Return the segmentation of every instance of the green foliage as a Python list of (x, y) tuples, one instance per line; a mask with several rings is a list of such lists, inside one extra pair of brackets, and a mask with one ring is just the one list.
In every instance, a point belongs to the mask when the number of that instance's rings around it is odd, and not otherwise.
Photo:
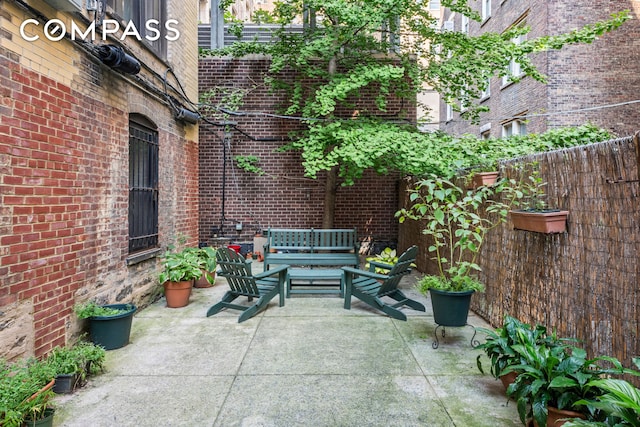
[(247, 172), (252, 173), (259, 175), (263, 175), (265, 174), (264, 170), (256, 165), (259, 161), (258, 157), (254, 156), (243, 156), (239, 155), (234, 157), (238, 167), (243, 170)]
[(277, 19), (268, 11), (260, 9), (254, 11), (251, 18), (253, 22), (260, 24), (261, 23), (268, 24), (272, 24), (276, 23)]
[(79, 319), (85, 319), (93, 317), (107, 317), (116, 316), (130, 311), (133, 306), (123, 309), (119, 309), (103, 306), (91, 301), (85, 302), (74, 305), (74, 311)]
[(461, 275), (454, 276), (449, 279), (442, 276), (428, 275), (424, 275), (416, 285), (416, 289), (423, 294), (428, 294), (429, 289), (433, 289), (442, 291), (457, 292), (469, 291), (484, 292), (485, 288), (484, 284), (474, 277), (469, 275)]
[[(545, 326), (538, 324), (534, 327), (519, 320), (506, 314), (502, 326), (494, 330), (483, 328), (476, 328), (486, 335), (486, 341), (474, 348), (478, 350), (482, 350), (489, 359), (490, 363), (490, 372), (496, 379), (503, 375), (506, 368), (510, 366), (518, 364), (522, 361), (518, 353), (514, 350), (513, 346), (518, 344), (523, 345), (530, 343), (551, 346), (558, 345), (560, 342), (554, 333), (549, 334)], [(482, 355), (478, 355), (476, 362), (479, 370), (484, 374), (484, 371), (481, 359)]]
[(106, 355), (106, 350), (102, 347), (91, 342), (82, 340), (75, 344), (72, 349), (77, 358), (82, 361), (83, 371), (83, 375), (94, 375), (103, 371)]
[(283, 148), (301, 151), (306, 174), (313, 179), (320, 172), (337, 166), (344, 185), (352, 185), (366, 170), (371, 169), (382, 175), (396, 171), (415, 176), (426, 176), (432, 174), (440, 176), (450, 176), (460, 170), (496, 164), (500, 161), (542, 152), (605, 141), (612, 138), (612, 134), (591, 124), (575, 127), (554, 129), (541, 134), (533, 134), (498, 139), (494, 138), (486, 140), (469, 135), (455, 138), (441, 132), (421, 133), (411, 126), (385, 123), (370, 118), (311, 125), (307, 133)]
[(44, 415), (45, 409), (50, 408), (54, 394), (51, 390), (41, 391), (52, 379), (55, 375), (46, 364), (36, 359), (28, 359), (12, 364), (0, 359), (0, 423), (4, 427), (21, 427), (27, 418), (38, 419)]
[[(605, 378), (591, 381), (588, 385), (603, 392), (593, 400), (582, 400), (577, 402), (577, 404), (589, 405), (601, 411), (603, 421), (599, 422), (595, 421), (583, 421), (577, 420), (565, 423), (565, 426), (570, 427), (594, 426), (611, 427), (640, 427), (640, 390), (625, 380), (612, 378)], [(640, 368), (640, 358), (634, 358), (633, 360), (637, 367)], [(636, 370), (635, 375), (639, 375)]]
[(210, 246), (206, 246), (201, 248), (185, 248), (184, 251), (193, 253), (198, 261), (201, 272), (203, 273), (207, 281), (211, 284), (213, 284), (215, 280), (214, 274), (217, 268), (216, 249)]
[(194, 280), (201, 277), (203, 264), (198, 251), (193, 248), (186, 248), (180, 252), (166, 251), (163, 257), (162, 264), (163, 270), (159, 275), (159, 281), (162, 285), (167, 281), (176, 282)]
[(238, 110), (243, 103), (244, 98), (251, 89), (246, 89), (223, 87), (216, 86), (200, 94), (199, 98), (200, 102), (200, 109), (201, 113), (206, 114), (212, 119), (221, 120), (225, 120), (231, 115), (227, 112), (234, 112)]
[[(398, 258), (397, 251), (387, 246), (381, 253), (370, 257), (367, 257), (365, 267), (368, 271), (371, 267), (371, 264), (373, 264), (375, 272), (381, 274), (387, 274), (390, 269), (398, 262)], [(415, 267), (415, 264), (411, 263), (411, 267)]]
[[(428, 288), (453, 291), (482, 290), (476, 275), (481, 269), (476, 260), (486, 234), (501, 223), (505, 221), (509, 210), (517, 200), (518, 196), (511, 181), (501, 180), (492, 187), (483, 186), (476, 190), (465, 190), (457, 186), (451, 180), (434, 176), (418, 182), (415, 187), (409, 191), (409, 199), (412, 204), (409, 208), (404, 208), (396, 213), (401, 223), (408, 219), (424, 221), (422, 233), (431, 237), (431, 243), (428, 249), (437, 263), (439, 273), (435, 279), (427, 275), (421, 283), (420, 288), (424, 293)], [(494, 196), (502, 194), (504, 201), (498, 201)]]
[(512, 348), (520, 359), (520, 363), (508, 366), (503, 372), (507, 373), (512, 371), (519, 372), (515, 382), (508, 387), (507, 394), (515, 400), (520, 418), (523, 423), (532, 416), (539, 425), (546, 425), (549, 406), (577, 411), (595, 419), (601, 416), (597, 411), (597, 407), (592, 404), (592, 400), (603, 394), (596, 381), (606, 376), (627, 374), (636, 374), (633, 370), (625, 369), (617, 359), (605, 355), (588, 360), (585, 349), (566, 344), (549, 346), (544, 342), (527, 341), (522, 343), (514, 344)]
[[(319, 172), (338, 169), (343, 185), (351, 185), (369, 168), (383, 175), (392, 171), (421, 176), (432, 174), (450, 177), (452, 170), (560, 147), (567, 143), (578, 145), (567, 132), (557, 138), (529, 136), (502, 142), (495, 140), (481, 142), (472, 136), (455, 139), (441, 133), (420, 134), (414, 125), (399, 124), (408, 118), (405, 110), (387, 111), (387, 102), (392, 96), (411, 103), (425, 86), (433, 87), (446, 102), (458, 109), (461, 102), (467, 118), (477, 120), (481, 112), (488, 110), (478, 102), (488, 78), (506, 76), (508, 63), (513, 60), (519, 63), (524, 76), (544, 82), (545, 77), (533, 65), (531, 53), (562, 48), (566, 45), (591, 42), (598, 36), (617, 28), (630, 18), (628, 11), (615, 14), (608, 20), (592, 24), (565, 34), (528, 39), (518, 44), (511, 41), (514, 37), (529, 33), (529, 27), (515, 27), (501, 33), (488, 32), (474, 37), (455, 31), (440, 31), (437, 20), (421, 2), (413, 0), (284, 0), (276, 3), (274, 17), (281, 26), (270, 45), (253, 42), (236, 44), (226, 49), (201, 51), (201, 55), (229, 55), (239, 57), (254, 53), (270, 55), (271, 63), (264, 80), (274, 91), (285, 94), (287, 102), (283, 109), (287, 114), (300, 116), (309, 127), (281, 149), (301, 151), (306, 176), (315, 178)], [(309, 25), (301, 34), (287, 31), (288, 25), (311, 10), (318, 16), (316, 27)], [(479, 22), (480, 16), (463, 0), (446, 0), (442, 5)], [(375, 100), (374, 104), (357, 102), (365, 92)], [(604, 140), (583, 134), (579, 141), (586, 143)]]
[(539, 212), (544, 211), (547, 207), (547, 203), (545, 199), (546, 194), (544, 189), (547, 184), (540, 175), (539, 166), (538, 162), (523, 164), (518, 164), (515, 166), (520, 176), (518, 188), (522, 195), (521, 197), (520, 206), (523, 210)]
[(26, 419), (37, 420), (43, 417), (47, 408), (51, 408), (54, 394), (50, 389), (42, 390), (59, 374), (79, 374), (83, 378), (86, 373), (86, 368), (91, 362), (91, 368), (94, 373), (102, 369), (106, 353), (104, 349), (89, 342), (81, 341), (72, 347), (55, 347), (45, 359), (39, 360), (31, 357), (11, 364), (0, 358), (0, 424), (4, 427), (21, 427)]

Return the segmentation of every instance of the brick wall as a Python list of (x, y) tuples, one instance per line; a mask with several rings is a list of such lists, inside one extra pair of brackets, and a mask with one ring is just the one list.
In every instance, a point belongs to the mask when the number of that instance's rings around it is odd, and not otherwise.
[[(480, 129), (491, 128), (491, 136), (500, 138), (502, 123), (514, 116), (522, 113), (546, 115), (528, 118), (527, 128), (529, 133), (538, 133), (557, 126), (575, 126), (590, 122), (621, 135), (630, 135), (636, 130), (639, 114), (635, 104), (569, 114), (564, 113), (572, 110), (625, 102), (637, 99), (627, 88), (638, 86), (640, 66), (637, 57), (640, 53), (639, 39), (640, 25), (637, 18), (640, 2), (636, 1), (609, 2), (603, 1), (548, 2), (543, 0), (509, 1), (503, 2), (492, 2), (492, 17), (482, 24), (471, 22), (470, 35), (477, 35), (484, 31), (502, 32), (523, 16), (527, 25), (531, 27), (530, 38), (546, 35), (567, 32), (589, 23), (606, 19), (614, 12), (629, 9), (634, 17), (613, 33), (604, 35), (590, 45), (584, 44), (566, 47), (559, 51), (539, 53), (533, 56), (533, 61), (540, 71), (548, 76), (547, 84), (539, 83), (530, 78), (524, 78), (521, 82), (503, 85), (500, 78), (493, 78), (491, 84), (491, 96), (482, 103), (492, 110), (483, 115), (479, 125), (472, 125), (460, 119), (456, 112), (452, 121), (445, 123), (445, 116), (441, 113), (441, 129), (454, 134), (472, 133), (480, 136)], [(454, 18), (456, 29), (460, 30), (460, 16)]]
[[(129, 189), (128, 122), (130, 113), (143, 114), (158, 127), (160, 150), (160, 247), (173, 243), (178, 234), (188, 235), (193, 245), (198, 240), (198, 163), (197, 126), (185, 126), (175, 121), (172, 112), (152, 88), (163, 88), (150, 69), (161, 75), (167, 66), (142, 46), (134, 45), (135, 56), (149, 67), (139, 75), (140, 81), (115, 73), (70, 40), (25, 42), (16, 30), (22, 21), (33, 16), (12, 2), (0, 2), (3, 30), (0, 36), (0, 322), (0, 357), (13, 358), (47, 353), (53, 346), (66, 344), (76, 338), (83, 326), (72, 312), (73, 304), (92, 298), (102, 303), (129, 302), (143, 306), (157, 295), (157, 262), (155, 258), (135, 264), (128, 262), (128, 198)], [(186, 54), (173, 56), (177, 63), (187, 65), (190, 57), (194, 63), (190, 70), (177, 72), (193, 93), (196, 87), (195, 44), (180, 47)], [(43, 3), (35, 5), (46, 15), (70, 19), (67, 15), (54, 12)], [(183, 23), (195, 29), (196, 23), (187, 20)]]
[[(227, 161), (224, 221), (224, 234), (238, 240), (250, 240), (255, 230), (270, 227), (321, 227), (324, 192), (324, 175), (320, 174), (316, 180), (305, 177), (299, 153), (275, 151), (286, 139), (289, 132), (301, 127), (297, 121), (261, 116), (234, 116), (229, 119), (236, 121), (237, 127), (252, 138), (237, 131), (232, 132), (227, 158), (239, 155), (254, 155), (260, 158), (259, 166), (265, 170), (265, 175), (260, 176), (239, 170), (232, 161)], [(383, 241), (395, 241), (397, 233), (397, 222), (394, 217), (398, 202), (397, 175), (379, 176), (368, 172), (352, 187), (338, 187), (336, 207), (335, 227), (358, 227), (359, 238)], [(216, 85), (236, 88), (253, 86), (240, 110), (275, 113), (284, 100), (261, 83), (270, 62), (265, 58), (235, 59), (200, 59), (200, 91), (204, 92)], [(200, 236), (207, 241), (211, 236), (211, 226), (219, 227), (222, 223), (223, 129), (204, 123), (200, 128)], [(393, 100), (389, 111), (405, 108), (415, 117), (415, 107), (408, 107), (397, 100)], [(234, 227), (238, 223), (243, 223), (243, 233), (237, 234)], [(370, 102), (364, 96), (359, 108)]]

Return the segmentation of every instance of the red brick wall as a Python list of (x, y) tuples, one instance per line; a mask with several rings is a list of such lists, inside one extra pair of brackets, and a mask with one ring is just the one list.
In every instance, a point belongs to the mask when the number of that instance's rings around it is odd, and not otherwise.
[[(227, 163), (224, 234), (238, 240), (249, 240), (255, 230), (270, 227), (321, 227), (324, 192), (324, 173), (316, 179), (305, 178), (300, 155), (292, 152), (276, 152), (290, 131), (301, 128), (298, 121), (262, 116), (233, 116), (229, 119), (237, 122), (237, 127), (257, 140), (251, 139), (237, 131), (233, 131), (228, 159), (238, 155), (254, 155), (260, 158), (259, 165), (267, 174), (260, 176), (239, 170), (232, 161)], [(394, 242), (397, 237), (397, 221), (394, 216), (398, 203), (397, 175), (379, 176), (369, 172), (352, 187), (338, 187), (336, 207), (335, 227), (357, 227), (360, 238)], [(236, 60), (207, 58), (200, 61), (200, 93), (214, 86), (245, 87), (256, 85), (246, 98), (240, 110), (275, 113), (284, 100), (262, 84), (264, 74), (269, 64), (266, 59)], [(211, 226), (221, 226), (223, 160), (223, 133), (220, 128), (209, 124), (200, 126), (200, 233), (202, 240), (211, 237)], [(388, 110), (393, 111), (407, 105), (395, 100)], [(235, 231), (235, 224), (243, 222), (243, 231), (239, 236)], [(410, 106), (409, 111), (415, 118), (415, 108)]]
[[(128, 267), (128, 121), (130, 111), (145, 114), (158, 124), (160, 140), (160, 238), (162, 247), (172, 243), (179, 234), (190, 236), (189, 243), (196, 244), (198, 235), (198, 147), (196, 142), (186, 139), (182, 126), (175, 124), (168, 109), (134, 90), (111, 72), (97, 68), (102, 78), (100, 85), (90, 85), (89, 70), (81, 72), (75, 89), (21, 66), (16, 55), (3, 49), (0, 53), (0, 88), (2, 96), (0, 126), (0, 304), (5, 318), (16, 312), (16, 319), (28, 319), (12, 337), (3, 337), (0, 355), (11, 358), (24, 354), (44, 354), (57, 345), (64, 345), (79, 325), (71, 307), (80, 299), (95, 298), (105, 303), (123, 301), (144, 305), (153, 297), (157, 286), (155, 259)], [(113, 94), (122, 94), (119, 104)]]

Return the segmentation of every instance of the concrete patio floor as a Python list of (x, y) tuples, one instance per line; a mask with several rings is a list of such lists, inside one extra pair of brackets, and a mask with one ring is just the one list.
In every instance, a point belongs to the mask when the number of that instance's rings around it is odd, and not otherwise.
[[(193, 290), (189, 306), (178, 309), (166, 308), (164, 299), (138, 312), (134, 318), (130, 345), (107, 352), (106, 372), (96, 377), (71, 395), (57, 397), (56, 426), (283, 426), (521, 426), (514, 402), (507, 403), (502, 384), (488, 375), (481, 375), (476, 366), (476, 356), (481, 353), (471, 347), (472, 328), (447, 328), (445, 338), (437, 349), (432, 348), (434, 325), (429, 300), (412, 289), (418, 276), (414, 274), (403, 280), (403, 289), (427, 306), (427, 314), (407, 309), (408, 321), (397, 321), (353, 298), (351, 310), (345, 310), (338, 295), (291, 296), (281, 309), (274, 299), (267, 309), (245, 323), (237, 323), (239, 312), (227, 310), (209, 318), (205, 317), (206, 310), (221, 298), (227, 287), (224, 279), (218, 278), (213, 288)], [(489, 326), (473, 314), (468, 322), (475, 326)], [(261, 263), (253, 267), (261, 272)]]

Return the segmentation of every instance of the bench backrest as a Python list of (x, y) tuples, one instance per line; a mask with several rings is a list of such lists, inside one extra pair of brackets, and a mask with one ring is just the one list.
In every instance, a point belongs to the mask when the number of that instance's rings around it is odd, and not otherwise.
[(317, 230), (313, 230), (313, 244), (312, 251), (319, 251), (332, 250), (341, 251), (347, 251), (357, 249), (357, 244), (356, 229), (319, 229)]
[(357, 233), (356, 229), (268, 229), (267, 240), (267, 246), (269, 249), (282, 250), (294, 250), (314, 252), (319, 251), (349, 251), (358, 249)]

